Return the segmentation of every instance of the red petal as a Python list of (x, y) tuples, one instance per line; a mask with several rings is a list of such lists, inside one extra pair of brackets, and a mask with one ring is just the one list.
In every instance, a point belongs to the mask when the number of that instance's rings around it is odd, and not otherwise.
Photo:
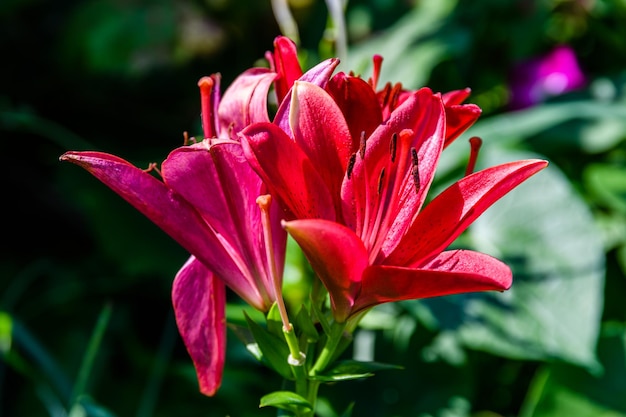
[(289, 219), (298, 218), (323, 218), (331, 220), (335, 220), (335, 213), (332, 198), (324, 182), (311, 162), (299, 147), (276, 125), (269, 123), (260, 123), (249, 126), (241, 132), (243, 150), (247, 160), (263, 180), (273, 195), (279, 199)]
[(277, 36), (274, 41), (274, 45), (275, 51), (273, 57), (273, 63), (277, 76), (275, 86), (278, 102), (281, 103), (296, 80), (302, 76), (302, 70), (299, 63), (297, 55), (297, 49), (295, 43), (287, 37), (283, 36)]
[(464, 105), (459, 105), (447, 106), (445, 107), (446, 115), (446, 137), (444, 147), (445, 148), (477, 121), (482, 111), (479, 107), (473, 104), (468, 104)]
[(320, 167), (318, 171), (335, 201), (335, 208), (339, 213), (340, 207), (339, 199), (341, 185), (351, 153), (352, 141), (346, 122), (343, 115), (331, 96), (323, 89), (311, 83), (297, 81), (292, 90), (292, 102), (290, 116), (290, 124), (296, 144), (301, 148), (315, 167)]
[(283, 223), (285, 228), (298, 244), (303, 251), (317, 275), (322, 280), (330, 295), (334, 317), (338, 322), (342, 322), (350, 315), (353, 303), (359, 291), (362, 273), (368, 264), (368, 255), (360, 239), (349, 229), (341, 224), (325, 220), (299, 220)]
[(175, 278), (172, 291), (172, 297), (177, 326), (189, 354), (194, 364), (199, 384), (200, 391), (207, 396), (213, 396), (221, 385), (222, 375), (225, 361), (226, 341), (225, 298), (225, 286), (221, 281), (192, 256), (178, 273)]
[(500, 261), (490, 256), (477, 252), (461, 250), (445, 252), (441, 254), (427, 265), (418, 269), (406, 268), (391, 266), (373, 266), (366, 269), (363, 275), (362, 288), (353, 310), (353, 314), (382, 303), (442, 296), (469, 292), (486, 291), (502, 291), (508, 289), (512, 282), (512, 274), (510, 268)]
[(382, 112), (376, 94), (370, 85), (360, 78), (349, 76), (343, 73), (338, 73), (332, 77), (326, 89), (331, 95), (341, 110), (348, 125), (352, 139), (352, 144), (350, 153), (354, 153), (358, 150), (360, 143), (360, 139), (362, 132), (367, 139), (372, 133), (382, 122)]
[(417, 217), (397, 247), (383, 263), (390, 265), (418, 266), (436, 256), (458, 237), (477, 217), (499, 199), (525, 180), (547, 166), (547, 161), (534, 160), (523, 160), (504, 164), (483, 170), (463, 178), (449, 187), (431, 201)]

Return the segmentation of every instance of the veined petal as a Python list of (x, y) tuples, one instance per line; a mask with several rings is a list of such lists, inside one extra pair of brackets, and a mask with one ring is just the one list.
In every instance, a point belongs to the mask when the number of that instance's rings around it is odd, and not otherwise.
[(479, 216), (488, 208), (499, 199), (525, 180), (547, 166), (548, 162), (543, 160), (529, 159), (503, 164), (480, 171), (465, 177), (453, 184), (432, 200), (419, 214), (394, 251), (382, 263), (390, 265), (419, 266), (433, 258), (451, 243)]
[(239, 75), (227, 89), (222, 98), (218, 110), (219, 125), (220, 127), (219, 137), (235, 139), (238, 132), (249, 124), (257, 122), (268, 122), (269, 118), (267, 110), (267, 99), (270, 87), (277, 74), (265, 68), (251, 68)]
[(219, 276), (232, 279), (233, 288), (246, 290), (238, 294), (250, 304), (263, 312), (266, 308), (263, 297), (246, 281), (241, 278), (238, 265), (235, 264), (222, 242), (198, 212), (182, 197), (170, 189), (152, 175), (134, 166), (128, 162), (116, 156), (104, 153), (87, 151), (88, 152), (68, 152), (61, 156), (61, 161), (68, 161), (81, 166), (118, 194), (153, 222)]
[[(261, 214), (255, 199), (262, 194), (263, 183), (246, 161), (240, 144), (234, 141), (217, 139), (175, 149), (162, 165), (162, 173), (166, 184), (195, 207), (215, 232), (239, 270), (238, 274), (231, 274), (223, 278), (228, 285), (246, 300), (251, 288), (255, 288), (264, 301), (264, 311), (268, 309), (275, 300), (266, 260), (261, 222)], [(278, 229), (280, 219), (276, 218), (275, 255), (285, 254), (286, 232)]]
[(382, 303), (426, 298), (470, 292), (485, 291), (502, 291), (508, 289), (512, 283), (512, 274), (510, 268), (502, 262), (488, 255), (478, 252), (463, 250), (443, 252), (428, 264), (420, 268), (407, 268), (391, 266), (371, 266), (364, 271), (361, 291), (353, 309), (353, 314)]
[(302, 70), (299, 63), (297, 55), (297, 49), (295, 43), (287, 37), (283, 36), (277, 36), (274, 41), (274, 50), (272, 66), (277, 74), (275, 85), (278, 103), (281, 103), (296, 80), (302, 76)]
[[(299, 79), (299, 81), (309, 82), (323, 88), (325, 88), (333, 72), (339, 63), (339, 60), (335, 58), (331, 58), (318, 64), (303, 74)], [(293, 137), (290, 126), (290, 118), (291, 98), (292, 90), (290, 90), (280, 104), (273, 122), (291, 137)]]
[(361, 278), (363, 271), (368, 266), (368, 254), (360, 239), (355, 235), (353, 231), (338, 223), (325, 220), (312, 219), (308, 220), (298, 220), (287, 222), (283, 222), (283, 226), (299, 245), (329, 293), (331, 300), (333, 313), (336, 320), (342, 322), (350, 315), (354, 301), (359, 292), (361, 285)]
[(426, 88), (413, 93), (398, 107), (392, 113), (388, 121), (375, 130), (365, 144), (366, 149), (357, 156), (352, 171), (352, 178), (343, 180), (342, 199), (346, 205), (354, 203), (355, 230), (364, 240), (374, 256), (381, 248), (385, 252), (396, 245), (399, 238), (406, 230), (421, 207), (434, 176), (435, 169), (443, 146), (445, 125), (444, 111), (441, 98)]
[(325, 90), (311, 83), (298, 81), (294, 84), (291, 97), (290, 124), (296, 144), (302, 149), (314, 166), (323, 168), (318, 171), (329, 190), (335, 201), (335, 209), (340, 213), (341, 206), (339, 197), (341, 185), (352, 150), (352, 141), (348, 127), (341, 111), (332, 98)]
[(172, 298), (177, 327), (195, 367), (200, 390), (204, 395), (213, 396), (221, 385), (226, 350), (225, 285), (201, 263), (192, 256), (176, 275), (173, 283)]
[(248, 127), (241, 132), (241, 141), (245, 156), (253, 168), (263, 180), (272, 194), (279, 199), (288, 219), (299, 218), (323, 218), (331, 220), (335, 220), (335, 213), (332, 198), (326, 185), (309, 159), (293, 140), (286, 135), (278, 126), (270, 123), (258, 123)]
[(341, 72), (332, 77), (326, 88), (326, 89), (340, 108), (349, 127), (352, 143), (350, 153), (354, 153), (359, 149), (361, 133), (367, 139), (372, 133), (382, 122), (382, 111), (376, 95), (370, 84), (360, 78), (347, 75)]

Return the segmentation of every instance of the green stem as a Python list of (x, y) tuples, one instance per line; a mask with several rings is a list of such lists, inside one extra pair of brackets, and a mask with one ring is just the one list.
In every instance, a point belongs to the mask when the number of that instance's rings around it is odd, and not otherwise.
[(346, 326), (346, 323), (333, 322), (330, 333), (327, 336), (327, 340), (322, 351), (313, 366), (309, 372), (309, 376), (314, 376), (323, 371), (332, 360), (339, 344), (342, 338), (343, 332)]

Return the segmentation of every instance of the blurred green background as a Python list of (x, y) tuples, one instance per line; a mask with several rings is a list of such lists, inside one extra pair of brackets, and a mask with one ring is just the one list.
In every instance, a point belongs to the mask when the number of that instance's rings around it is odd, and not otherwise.
[[(492, 417), (626, 416), (626, 3), (622, 0), (388, 0), (350, 0), (345, 8), (350, 53), (340, 69), (369, 75), (372, 54), (384, 55), (382, 81), (401, 81), (408, 89), (427, 85), (438, 91), (472, 87), (471, 101), (483, 107), (482, 119), (445, 152), (435, 189), (463, 175), (470, 134), (485, 140), (478, 163), (483, 167), (525, 157), (549, 158), (551, 166), (494, 206), (457, 243), (503, 258), (515, 270), (514, 288), (502, 294), (475, 294), (384, 305), (371, 312), (355, 335), (354, 356), (404, 365), (404, 370), (385, 371), (368, 379), (321, 387), (320, 417), (337, 416), (355, 400), (353, 416)], [(188, 254), (109, 189), (77, 167), (57, 160), (67, 150), (98, 150), (114, 153), (140, 166), (162, 161), (170, 150), (182, 144), (184, 132), (200, 134), (198, 78), (220, 71), (224, 88), (242, 71), (258, 62), (280, 32), (269, 1), (256, 0), (3, 0), (0, 4), (0, 136), (4, 163), (2, 241), (0, 274), (0, 416), (38, 416), (275, 416), (274, 409), (257, 409), (261, 395), (280, 388), (280, 379), (257, 363), (231, 333), (223, 386), (214, 399), (200, 396), (191, 363), (174, 324), (170, 298), (171, 281)], [(526, 108), (512, 111), (513, 72), (520, 62), (542, 56), (560, 44), (570, 46), (586, 79), (582, 87), (547, 97)], [(290, 1), (300, 31), (302, 59), (308, 66), (329, 56), (333, 38), (325, 2), (318, 0)], [(237, 297), (231, 297), (234, 318), (239, 310)], [(297, 276), (297, 256), (288, 270)]]

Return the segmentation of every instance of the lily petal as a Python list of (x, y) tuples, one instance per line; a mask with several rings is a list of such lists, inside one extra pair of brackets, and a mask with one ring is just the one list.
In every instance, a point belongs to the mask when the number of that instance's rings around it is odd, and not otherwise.
[[(332, 74), (339, 63), (339, 60), (335, 58), (330, 58), (318, 64), (303, 74), (299, 79), (299, 81), (309, 82), (323, 88), (325, 88)], [(291, 99), (292, 89), (286, 95), (279, 106), (279, 107), (273, 121), (277, 125), (285, 132), (292, 137), (290, 125), (290, 117)]]
[[(332, 98), (325, 90), (311, 83), (298, 81), (294, 84), (291, 97), (290, 124), (295, 142), (304, 152), (313, 165), (324, 168), (318, 171), (333, 196), (339, 196), (342, 181), (352, 150), (352, 141), (348, 127), (341, 111)], [(334, 206), (336, 210), (340, 209), (341, 205), (338, 198)]]
[[(234, 280), (240, 279), (239, 266), (235, 264), (223, 244), (199, 213), (184, 199), (152, 175), (134, 166), (128, 162), (116, 156), (99, 152), (86, 151), (88, 152), (67, 152), (59, 159), (74, 163), (84, 168), (118, 194), (164, 231), (188, 251), (212, 269), (214, 273), (225, 279), (230, 277)], [(240, 295), (253, 306), (262, 311), (266, 309), (263, 297), (245, 281), (231, 283), (234, 288), (247, 288), (246, 292)]]
[(494, 290), (501, 291), (508, 289), (512, 283), (512, 274), (510, 268), (502, 262), (486, 254), (465, 250), (455, 250), (442, 253), (422, 268), (417, 269), (388, 266), (371, 266), (364, 271), (361, 291), (353, 309), (352, 314), (382, 303), (434, 297), (462, 293)]
[(377, 97), (373, 89), (367, 82), (360, 78), (347, 75), (341, 72), (332, 77), (326, 88), (340, 108), (349, 127), (352, 140), (352, 144), (350, 153), (354, 153), (359, 149), (361, 133), (367, 139), (372, 133), (382, 122), (382, 111)]
[(287, 136), (283, 130), (271, 123), (258, 123), (248, 127), (241, 132), (241, 141), (245, 156), (253, 168), (266, 184), (272, 194), (280, 200), (286, 212), (287, 218), (323, 218), (331, 220), (335, 220), (335, 212), (332, 197), (325, 183), (312, 163), (292, 139)]
[(257, 122), (268, 122), (269, 120), (267, 109), (267, 98), (270, 87), (277, 74), (265, 68), (251, 68), (239, 75), (227, 89), (221, 99), (218, 109), (218, 115), (219, 121), (218, 125), (221, 129), (218, 137), (236, 139), (236, 134), (247, 125)]
[(341, 224), (325, 220), (311, 219), (283, 222), (283, 226), (299, 245), (328, 291), (331, 299), (333, 313), (336, 320), (341, 323), (350, 315), (355, 299), (361, 287), (361, 276), (368, 263), (368, 254), (361, 240), (349, 229)]
[(275, 82), (275, 87), (278, 103), (281, 103), (296, 80), (302, 76), (302, 70), (299, 63), (297, 55), (297, 49), (295, 43), (287, 37), (283, 36), (277, 36), (274, 41), (274, 51), (271, 64), (277, 75)]
[(192, 256), (176, 275), (173, 283), (172, 298), (176, 321), (181, 336), (195, 367), (200, 390), (204, 395), (213, 396), (221, 385), (226, 349), (225, 284)]
[[(270, 308), (275, 297), (265, 290), (273, 288), (273, 283), (264, 281), (269, 278), (269, 272), (261, 268), (266, 266), (265, 244), (261, 227), (261, 214), (255, 199), (263, 193), (263, 183), (246, 161), (240, 143), (218, 139), (180, 148), (173, 150), (162, 165), (162, 173), (166, 184), (190, 203), (212, 227), (239, 269), (239, 273), (222, 277), (229, 286), (247, 301), (252, 288), (256, 288), (264, 301), (264, 311)], [(274, 250), (278, 257), (284, 252), (286, 241), (286, 233), (278, 228), (279, 224), (277, 218), (274, 245)], [(216, 187), (210, 184), (221, 184)]]
[(432, 200), (419, 214), (396, 248), (383, 263), (388, 265), (419, 266), (430, 259), (443, 250), (455, 239), (478, 217), (495, 202), (525, 180), (547, 166), (547, 161), (532, 159), (512, 162), (488, 168), (465, 177), (453, 184)]

